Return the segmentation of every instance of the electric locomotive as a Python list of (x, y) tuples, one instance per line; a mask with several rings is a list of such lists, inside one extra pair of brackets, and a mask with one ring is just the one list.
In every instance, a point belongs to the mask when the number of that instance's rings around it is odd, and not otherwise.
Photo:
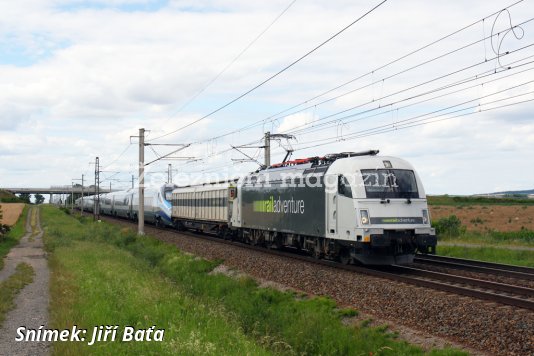
[(426, 196), (418, 174), (408, 162), (397, 157), (378, 156), (378, 150), (357, 153), (347, 152), (284, 162), (256, 171), (237, 180), (176, 188), (172, 194), (172, 217), (175, 227), (215, 233), (223, 237), (275, 248), (283, 247), (304, 250), (318, 258), (336, 259), (344, 263), (357, 263), (383, 265), (412, 263), (416, 252), (434, 253), (437, 241), (435, 231), (431, 226)]

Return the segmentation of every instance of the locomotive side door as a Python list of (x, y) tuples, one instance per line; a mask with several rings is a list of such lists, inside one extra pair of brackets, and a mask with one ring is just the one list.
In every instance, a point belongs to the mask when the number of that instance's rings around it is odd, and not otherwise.
[(325, 188), (326, 210), (326, 235), (331, 237), (337, 234), (338, 212), (337, 213), (338, 207), (337, 178), (337, 175), (325, 175), (325, 181), (324, 179)]

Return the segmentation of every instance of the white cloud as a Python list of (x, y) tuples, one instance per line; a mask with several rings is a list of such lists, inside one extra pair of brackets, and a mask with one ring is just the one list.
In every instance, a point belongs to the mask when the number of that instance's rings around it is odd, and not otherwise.
[[(255, 2), (240, 0), (216, 1), (169, 1), (167, 5), (151, 0), (74, 1), (27, 0), (0, 4), (0, 133), (1, 185), (69, 184), (69, 180), (93, 169), (89, 164), (98, 155), (105, 166), (115, 161), (140, 126), (153, 131), (148, 138), (158, 136), (196, 120), (231, 100), (287, 65), (366, 11), (371, 5), (365, 1), (297, 2), (227, 71), (182, 112), (178, 109), (213, 78), (288, 5), (288, 1)], [(430, 98), (408, 99), (412, 95), (474, 75), (481, 71), (499, 69), (493, 61), (481, 67), (450, 76), (405, 93), (396, 92), (491, 56), (490, 47), (482, 43), (400, 75), (392, 75), (489, 34), (489, 21), (482, 24), (371, 74), (325, 96), (277, 116), (278, 120), (207, 143), (192, 146), (179, 154), (204, 159), (193, 163), (172, 162), (182, 173), (223, 170), (230, 175), (255, 169), (256, 163), (232, 164), (232, 160), (244, 157), (235, 151), (212, 157), (213, 153), (226, 150), (231, 146), (261, 140), (264, 131), (281, 132), (324, 118), (321, 122), (332, 120), (331, 126), (318, 126), (313, 133), (297, 135), (296, 147), (312, 146), (327, 138), (348, 138), (350, 134), (386, 125), (497, 91), (534, 78), (532, 71), (497, 82), (404, 108), (407, 104)], [(392, 60), (505, 6), (474, 0), (468, 8), (462, 1), (435, 2), (414, 1), (388, 3), (287, 71), (241, 100), (196, 125), (165, 138), (160, 142), (190, 142), (225, 133), (265, 118), (375, 69)], [(534, 172), (523, 164), (533, 156), (532, 103), (440, 122), (434, 124), (297, 151), (294, 156), (312, 156), (335, 151), (357, 151), (378, 147), (385, 154), (402, 156), (412, 161), (421, 172), (429, 192), (465, 193), (490, 191), (497, 186), (531, 187)], [(123, 181), (136, 171), (137, 147), (134, 143), (109, 169), (124, 170)], [(487, 166), (504, 165), (508, 171), (523, 169), (527, 178), (513, 178), (511, 174), (489, 175)], [(505, 49), (532, 42), (534, 26), (525, 26), (525, 40), (506, 39)], [(378, 83), (322, 105), (314, 106), (317, 102), (374, 82)], [(527, 19), (528, 5), (511, 9), (514, 23)], [(482, 99), (480, 103), (532, 90), (531, 84), (490, 98)], [(379, 110), (368, 111), (398, 101), (393, 112), (370, 117)], [(285, 153), (282, 148), (274, 148), (273, 159), (282, 159)], [(247, 149), (246, 153), (262, 160), (260, 149)], [(166, 161), (151, 166), (152, 171), (166, 170)], [(351, 107), (359, 107), (342, 115), (328, 116)], [(502, 58), (507, 63), (521, 56)], [(340, 116), (360, 114), (340, 121)], [(7, 46), (10, 56), (1, 56)], [(295, 111), (309, 105), (309, 110)]]

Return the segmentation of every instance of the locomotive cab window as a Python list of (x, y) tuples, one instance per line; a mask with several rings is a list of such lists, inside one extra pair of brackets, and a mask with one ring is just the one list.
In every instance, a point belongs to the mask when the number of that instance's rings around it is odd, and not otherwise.
[(349, 198), (353, 198), (352, 191), (350, 184), (348, 180), (345, 176), (341, 175), (339, 176), (338, 177), (338, 193)]
[(383, 199), (390, 198), (418, 198), (419, 196), (416, 179), (413, 171), (409, 170), (393, 169), (373, 169), (369, 170), (361, 170), (361, 173), (366, 193), (367, 198), (379, 198)]

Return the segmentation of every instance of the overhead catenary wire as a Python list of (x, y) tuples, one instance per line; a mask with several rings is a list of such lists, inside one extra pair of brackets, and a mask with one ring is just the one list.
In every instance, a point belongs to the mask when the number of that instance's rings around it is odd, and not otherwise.
[[(327, 92), (324, 93), (329, 93), (343, 86), (339, 86)], [(510, 7), (522, 2), (523, 0), (519, 1), (517, 1), (517, 2), (509, 6)], [(229, 151), (231, 151), (231, 149), (227, 149), (229, 150), (224, 150), (221, 152), (219, 153), (225, 153)], [(465, 27), (468, 28), (474, 25), (480, 21), (480, 20), (474, 23), (471, 25)], [(241, 129), (237, 130), (232, 133), (241, 132), (242, 129)], [(492, 16), (499, 12), (496, 12), (489, 16)], [(259, 122), (265, 122), (266, 119), (264, 119)], [(315, 97), (311, 99), (309, 100), (314, 100), (315, 98)], [(219, 138), (222, 136), (218, 136), (215, 138)], [(456, 33), (462, 30), (458, 30)], [(208, 156), (211, 157), (213, 157), (213, 155)], [(207, 141), (207, 140), (204, 140), (204, 142)], [(216, 152), (215, 152), (216, 154), (218, 153)], [(345, 82), (348, 83), (350, 82)], [(451, 35), (453, 35), (452, 33)], [(485, 38), (487, 38), (486, 36)], [(319, 97), (318, 95), (317, 97)], [(250, 126), (249, 124), (248, 126)], [(230, 132), (229, 134), (231, 134)], [(207, 139), (209, 140), (211, 139)], [(485, 42), (484, 43), (485, 45)]]
[[(534, 98), (516, 102), (485, 109), (481, 109), (477, 111), (474, 111), (457, 115), (434, 120), (415, 123), (408, 123), (401, 126), (386, 128), (373, 132), (343, 139), (342, 141), (346, 141), (385, 133), (430, 124), (438, 122), (445, 121), (457, 118), (476, 114), (480, 113), (499, 109), (516, 105), (524, 104), (530, 102), (534, 101)], [(333, 142), (325, 143), (301, 148), (301, 150), (327, 145)], [(526, 95), (534, 93), (534, 92), (528, 92), (530, 93), (521, 94), (513, 97)], [(493, 102), (506, 100), (511, 98), (507, 98), (505, 99), (501, 99)], [(445, 116), (443, 115), (438, 115), (437, 117)], [(459, 112), (464, 110), (456, 110)], [(471, 107), (475, 108), (476, 106)]]
[(104, 167), (101, 169), (106, 169), (119, 160), (128, 150), (131, 146), (133, 144), (129, 143), (125, 148), (117, 157)]
[[(436, 115), (437, 116), (425, 119), (430, 121), (419, 122), (415, 123), (406, 123), (400, 126), (384, 128), (379, 131), (369, 132), (344, 138), (343, 140), (336, 140), (312, 145), (295, 149), (295, 151), (301, 151), (306, 149), (319, 147), (342, 141), (347, 141), (376, 135), (410, 128), (449, 120), (462, 117), (478, 114), (478, 113), (491, 111), (522, 104), (534, 101), (534, 98), (501, 105), (494, 107), (488, 108), (447, 117), (441, 117), (447, 114)], [(530, 92), (521, 94), (512, 97), (496, 100), (486, 104), (489, 104), (511, 99), (516, 97), (533, 94), (534, 90)], [(234, 166), (236, 162), (235, 163), (222, 165), (214, 168), (213, 172), (218, 171), (222, 168)], [(188, 174), (200, 173), (205, 172), (210, 173), (206, 170), (198, 170), (200, 171), (186, 172), (182, 172)], [(455, 112), (465, 111), (466, 109), (458, 110)], [(475, 108), (476, 106), (471, 107)]]
[[(221, 138), (263, 125), (270, 120), (274, 120), (281, 115), (290, 111), (298, 107), (309, 103), (347, 85), (371, 75), (389, 66), (409, 57), (430, 47), (453, 36), (474, 26), (479, 23), (484, 21), (498, 14), (504, 10), (500, 9), (481, 19), (471, 23), (423, 46), (409, 52), (393, 60), (374, 69), (333, 88), (319, 94), (313, 97), (274, 114), (238, 129), (212, 137), (193, 142), (194, 145), (212, 140), (216, 140)], [(306, 110), (336, 99), (342, 96), (338, 96), (330, 100), (321, 102), (289, 114), (290, 115)], [(519, 0), (507, 6), (505, 9), (509, 9), (523, 2), (525, 0)], [(472, 45), (479, 43), (481, 40), (473, 42)], [(493, 33), (493, 36), (497, 36), (500, 33)], [(487, 37), (484, 35), (485, 38), (493, 38), (491, 35)], [(379, 81), (385, 80), (384, 78)], [(515, 25), (520, 26), (521, 24)]]
[[(479, 79), (483, 79), (487, 76), (493, 76), (501, 73), (506, 71), (514, 69), (515, 67), (508, 69), (502, 69), (499, 71), (492, 70), (490, 71), (485, 71), (462, 79), (454, 83), (440, 87), (436, 89), (432, 89), (428, 91), (421, 94), (413, 95), (406, 100), (413, 99), (425, 95), (436, 92), (466, 83), (474, 78)], [(206, 156), (206, 158), (210, 158), (216, 156), (229, 152), (233, 150), (232, 148), (228, 148), (214, 153)], [(389, 105), (384, 105), (379, 107), (370, 109), (364, 112), (369, 112), (384, 108)], [(347, 112), (347, 110), (342, 110), (342, 111), (326, 116), (331, 118), (332, 116)], [(262, 141), (260, 140), (256, 140), (251, 142), (246, 143), (243, 145), (251, 145)], [(515, 62), (520, 62), (533, 56), (529, 56), (516, 61), (510, 64), (515, 64)], [(301, 134), (305, 131), (296, 132), (292, 130), (288, 130), (284, 132), (298, 133)], [(375, 102), (382, 99), (393, 95), (389, 94), (384, 96), (379, 99), (375, 100)], [(407, 91), (409, 89), (399, 91), (397, 94)], [(352, 114), (347, 116), (347, 118), (356, 115)], [(491, 83), (489, 81), (480, 84)], [(417, 85), (413, 87), (418, 87), (422, 85)], [(399, 100), (399, 102), (406, 101), (404, 100)], [(529, 62), (524, 65), (532, 63), (533, 62)], [(459, 71), (454, 71), (451, 73), (455, 73)], [(440, 79), (445, 76), (439, 76)], [(517, 67), (523, 66), (522, 65), (518, 65)]]
[[(419, 115), (402, 120), (398, 120), (391, 124), (382, 125), (367, 129), (358, 131), (354, 133), (346, 135), (342, 140), (337, 137), (329, 137), (329, 138), (300, 143), (296, 145), (295, 152), (317, 147), (323, 146), (342, 141), (346, 141), (393, 131), (451, 119), (478, 113), (530, 102), (534, 99), (520, 101), (515, 103), (501, 105), (494, 108), (482, 108), (480, 104), (475, 105), (443, 113), (429, 117), (428, 116), (463, 105), (470, 102), (475, 102), (507, 91), (513, 89), (533, 83), (534, 79), (523, 83), (500, 90), (496, 92), (475, 98), (474, 99)], [(509, 100), (534, 93), (534, 91), (523, 93), (508, 97), (494, 100), (483, 104), (485, 106), (496, 103)], [(204, 172), (213, 169), (216, 171), (222, 168), (236, 165), (234, 163), (191, 172), (183, 172), (188, 174)], [(444, 116), (453, 114), (472, 109), (479, 109), (468, 113), (459, 114), (451, 117), (441, 118)], [(313, 143), (313, 145), (302, 147), (297, 146)]]
[[(480, 100), (488, 97), (502, 93), (508, 90), (532, 83), (533, 81), (529, 81), (520, 85), (512, 87), (467, 101), (458, 104), (452, 105), (442, 109), (435, 110), (431, 112), (386, 124), (362, 130), (356, 132), (345, 136), (341, 139), (333, 137), (300, 143), (302, 145), (314, 142), (324, 142), (314, 145), (296, 148), (295, 151), (316, 147), (340, 141), (343, 141), (351, 139), (363, 133), (378, 133), (385, 129), (388, 131), (398, 129), (404, 125), (411, 125), (423, 121), (432, 119), (446, 115), (452, 114), (463, 111), (479, 108), (479, 111), (474, 111), (473, 113), (485, 111), (487, 110), (480, 109), (481, 105), (479, 104), (459, 109), (428, 118), (423, 117), (430, 115), (466, 104), (467, 103)], [(519, 97), (521, 96), (533, 94), (534, 90), (529, 92), (523, 93), (508, 97), (494, 100), (483, 104), (483, 105), (487, 105)]]
[[(441, 86), (442, 87), (437, 88), (402, 99), (390, 104), (396, 104), (404, 101), (413, 99), (430, 93), (434, 93), (445, 89), (452, 88), (459, 85), (467, 83), (474, 79), (480, 80), (482, 79), (500, 74), (510, 70), (513, 70), (522, 66), (533, 63), (533, 61), (525, 63), (520, 63), (532, 57), (534, 56), (528, 56), (510, 63), (510, 65), (518, 63), (522, 64), (497, 71), (494, 70), (481, 72), (465, 78), (463, 78), (453, 83)], [(478, 86), (482, 86), (531, 70), (533, 68), (529, 68), (518, 73), (514, 73), (498, 78), (482, 82), (472, 86), (440, 95), (437, 97), (442, 97), (456, 93), (459, 91), (464, 90)], [(227, 153), (231, 152), (233, 148), (228, 148), (205, 156), (203, 160), (190, 163), (193, 166), (207, 163), (202, 163), (207, 159)], [(213, 171), (226, 167), (229, 165), (221, 165), (223, 166), (212, 167), (195, 171), (197, 173)], [(364, 113), (386, 108), (393, 105), (387, 104), (385, 105), (365, 111)], [(244, 144), (249, 145), (261, 143), (261, 139)], [(352, 114), (345, 117), (345, 118), (352, 117), (359, 114)], [(401, 108), (392, 109), (388, 111), (400, 110), (404, 107), (399, 107)], [(368, 117), (384, 114), (383, 112), (376, 114)], [(431, 100), (427, 99), (420, 102)], [(235, 164), (233, 164), (229, 166), (235, 166)], [(303, 130), (301, 134), (305, 133)]]
[(315, 47), (277, 72), (245, 92), (230, 101), (207, 114), (175, 130), (152, 139), (152, 141), (166, 137), (187, 128), (200, 122), (229, 106), (262, 86), (292, 67), (316, 51), (367, 16), (389, 0), (382, 0), (381, 2), (366, 12), (348, 25), (343, 28)]
[[(321, 119), (321, 120), (327, 118), (346, 112), (353, 110), (367, 104), (376, 102), (381, 100), (398, 94), (445, 78), (459, 73), (487, 63), (488, 61), (499, 60), (501, 57), (509, 55), (534, 46), (534, 43), (521, 47), (515, 50), (507, 52), (503, 54), (498, 54), (493, 57), (462, 68), (458, 70), (448, 73), (420, 83), (416, 85), (409, 87), (379, 98), (375, 99), (369, 101), (328, 116)], [(291, 115), (307, 110), (317, 105), (321, 105), (327, 103), (358, 91), (372, 86), (383, 81), (406, 72), (408, 70), (403, 70), (380, 80), (375, 81), (371, 83), (357, 88), (350, 91), (324, 101), (316, 105), (307, 107), (298, 111), (292, 112)], [(416, 68), (442, 57), (442, 55), (412, 67), (409, 70)], [(524, 22), (525, 23), (534, 21), (534, 17)], [(482, 41), (480, 40), (467, 45), (469, 46)], [(446, 53), (448, 54), (455, 53), (458, 49)], [(298, 127), (306, 126), (310, 124), (305, 124)]]
[(258, 35), (238, 54), (234, 58), (213, 78), (205, 85), (194, 95), (183, 104), (178, 110), (175, 114), (179, 113), (183, 110), (190, 104), (218, 79), (255, 43), (281, 18), (297, 0), (292, 0), (274, 20)]
[[(423, 46), (389, 62), (363, 75), (359, 76), (344, 83), (303, 102), (271, 116), (267, 118), (233, 131), (210, 138), (194, 142), (194, 143), (200, 143), (221, 138), (228, 135), (240, 132), (249, 128), (254, 127), (265, 122), (267, 120), (272, 118), (277, 115), (288, 111), (305, 103), (307, 103), (315, 99), (323, 96), (346, 85), (388, 66), (410, 56), (446, 39), (474, 26), (479, 23), (501, 12), (503, 10), (499, 10), (481, 19), (471, 23), (453, 32)], [(525, 0), (520, 0), (508, 5), (505, 9), (512, 8)], [(231, 151), (231, 149), (227, 149), (217, 154), (222, 154)], [(490, 37), (489, 35), (484, 38)], [(494, 33), (493, 35), (498, 35)]]
[[(448, 89), (474, 81), (476, 81), (503, 73), (534, 63), (534, 61), (530, 61), (513, 67), (509, 67), (498, 70), (491, 70), (476, 74), (465, 79), (420, 93), (416, 94), (371, 108), (324, 122), (318, 122), (346, 112), (345, 110), (328, 115), (312, 122), (308, 125), (303, 125), (283, 131), (283, 133), (290, 133), (294, 135), (300, 135), (321, 130), (330, 125), (335, 124), (341, 121), (346, 122), (345, 119), (351, 118), (372, 112), (381, 110), (408, 101)], [(395, 110), (397, 110), (412, 106), (438, 98), (440, 98), (463, 91), (488, 84), (500, 80), (514, 76), (531, 70), (534, 68), (530, 68), (498, 78), (490, 80), (447, 93), (413, 103), (386, 111), (380, 112), (376, 114), (353, 120), (347, 122), (362, 121), (361, 120)], [(371, 101), (352, 108), (355, 109), (377, 102)], [(521, 59), (520, 61), (534, 57), (534, 55)], [(388, 96), (384, 96), (379, 99), (384, 99)]]

